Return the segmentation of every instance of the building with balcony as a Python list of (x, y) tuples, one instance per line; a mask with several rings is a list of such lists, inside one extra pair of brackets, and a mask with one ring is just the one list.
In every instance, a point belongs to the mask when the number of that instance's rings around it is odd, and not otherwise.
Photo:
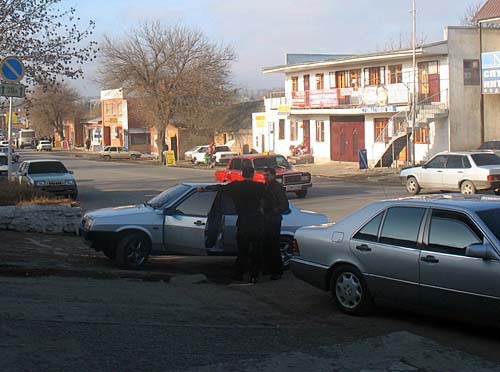
[[(478, 147), (483, 140), (493, 139), (498, 133), (498, 117), (494, 115), (500, 102), (497, 95), (484, 105), (485, 123), (481, 122), (480, 51), (478, 28), (468, 27), (447, 27), (444, 32), (444, 40), (420, 46), (416, 49), (417, 69), (415, 85), (417, 97), (416, 116), (415, 124), (411, 122), (412, 95), (414, 78), (411, 49), (397, 50), (362, 55), (334, 56), (322, 59), (316, 55), (309, 60), (305, 54), (302, 58), (287, 58), (286, 64), (263, 69), (264, 73), (285, 73), (285, 106), (289, 106), (289, 112), (272, 109), (270, 104), (266, 104), (265, 120), (254, 124), (254, 147), (262, 151), (271, 150), (285, 154), (289, 153), (291, 147), (300, 145), (320, 161), (358, 161), (358, 150), (366, 148), (369, 164), (381, 166), (389, 166), (407, 159), (411, 141), (415, 141), (415, 158), (417, 162), (425, 160), (440, 151), (473, 149)], [(483, 30), (483, 52), (500, 50), (500, 30), (496, 29)]]

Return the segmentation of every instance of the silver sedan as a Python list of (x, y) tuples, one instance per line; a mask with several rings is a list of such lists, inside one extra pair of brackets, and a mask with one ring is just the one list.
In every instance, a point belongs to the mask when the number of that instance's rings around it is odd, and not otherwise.
[(347, 314), (363, 314), (371, 310), (375, 304), (388, 302), (407, 305), (427, 311), (436, 310), (442, 314), (459, 315), (472, 315), (476, 318), (500, 319), (500, 224), (500, 198), (489, 196), (464, 197), (456, 195), (411, 198), (378, 202), (361, 209), (335, 224), (300, 228), (296, 233), (295, 255), (292, 259), (291, 268), (297, 277), (321, 289), (330, 291), (338, 308)]

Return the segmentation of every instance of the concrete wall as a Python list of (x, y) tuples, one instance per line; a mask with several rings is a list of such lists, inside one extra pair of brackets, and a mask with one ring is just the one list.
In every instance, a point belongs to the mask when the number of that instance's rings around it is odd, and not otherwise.
[[(484, 121), (485, 125), (484, 132), (484, 137), (485, 141), (500, 140), (500, 94), (488, 94), (484, 96)], [(483, 29), (483, 35), (482, 40), (483, 48), (483, 52), (495, 52), (500, 51), (500, 30), (487, 30)]]

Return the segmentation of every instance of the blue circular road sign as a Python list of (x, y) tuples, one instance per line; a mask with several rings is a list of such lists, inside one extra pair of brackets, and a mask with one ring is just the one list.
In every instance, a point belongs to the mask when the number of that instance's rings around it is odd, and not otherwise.
[(10, 56), (3, 59), (0, 64), (0, 73), (3, 79), (8, 82), (15, 83), (19, 82), (23, 78), (25, 71), (24, 66), (20, 59), (14, 56)]

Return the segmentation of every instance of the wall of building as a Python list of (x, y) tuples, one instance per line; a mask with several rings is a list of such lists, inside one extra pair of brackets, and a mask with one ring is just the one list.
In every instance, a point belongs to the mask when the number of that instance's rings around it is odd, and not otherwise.
[[(486, 94), (484, 97), (484, 137), (485, 141), (500, 140), (500, 94)], [(500, 51), (500, 30), (483, 30), (483, 52), (496, 52)]]

